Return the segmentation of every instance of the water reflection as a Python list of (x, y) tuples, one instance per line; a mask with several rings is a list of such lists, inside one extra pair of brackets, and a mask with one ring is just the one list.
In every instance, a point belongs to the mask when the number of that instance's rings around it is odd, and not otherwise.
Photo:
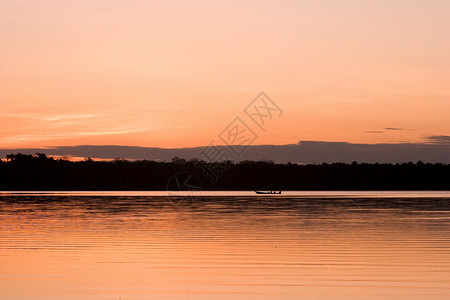
[(272, 196), (268, 197), (246, 196), (198, 197), (195, 202), (178, 199), (176, 206), (164, 196), (136, 196), (66, 195), (20, 196), (8, 195), (0, 198), (0, 299), (152, 299), (156, 298), (209, 299), (406, 299), (449, 299), (450, 292), (450, 198), (396, 198), (332, 197)]

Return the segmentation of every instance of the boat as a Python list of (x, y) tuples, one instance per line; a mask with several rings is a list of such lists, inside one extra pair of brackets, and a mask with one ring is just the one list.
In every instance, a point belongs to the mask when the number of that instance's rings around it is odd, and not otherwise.
[(281, 194), (281, 190), (279, 191), (259, 191), (255, 190), (255, 193), (258, 194)]

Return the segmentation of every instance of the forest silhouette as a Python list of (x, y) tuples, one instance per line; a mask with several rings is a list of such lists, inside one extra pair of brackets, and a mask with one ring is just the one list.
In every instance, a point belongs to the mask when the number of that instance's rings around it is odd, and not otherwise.
[[(278, 164), (271, 161), (215, 162), (206, 162), (195, 159), (187, 160), (176, 158), (168, 162), (161, 162), (146, 160), (133, 161), (118, 159), (111, 161), (95, 161), (89, 158), (82, 161), (71, 161), (67, 159), (49, 157), (44, 154), (26, 155), (18, 153), (9, 155), (0, 162), (0, 191), (42, 191), (47, 190), (61, 191), (68, 190), (72, 191), (129, 190), (143, 191), (148, 190), (166, 190), (169, 182), (177, 173), (191, 174), (200, 180), (202, 190), (254, 190), (258, 189), (295, 190), (450, 190), (450, 164), (413, 162), (399, 164), (357, 163), (330, 163), (304, 165), (289, 163)], [(221, 166), (214, 179), (209, 171), (216, 170)]]

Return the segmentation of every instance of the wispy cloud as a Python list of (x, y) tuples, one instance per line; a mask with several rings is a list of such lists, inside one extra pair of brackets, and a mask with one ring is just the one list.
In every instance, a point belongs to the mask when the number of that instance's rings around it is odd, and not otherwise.
[(85, 132), (75, 133), (76, 136), (87, 136), (104, 135), (108, 135), (125, 134), (132, 133), (143, 132), (147, 130), (145, 129), (129, 129), (127, 130), (123, 130), (107, 131), (89, 132)]
[(365, 133), (375, 134), (379, 134), (384, 132), (382, 131), (373, 130), (371, 131), (365, 131)]
[(49, 121), (50, 121), (73, 120), (93, 118), (105, 116), (105, 114), (67, 114), (65, 115), (50, 115), (38, 117), (42, 120)]
[(65, 135), (59, 134), (53, 134), (48, 133), (44, 134), (20, 134), (8, 136), (0, 140), (1, 144), (6, 145), (20, 143), (32, 142), (39, 141), (45, 141), (50, 140), (61, 139), (65, 137)]
[(404, 128), (391, 127), (387, 127), (383, 129), (387, 130), (398, 131), (404, 130), (402, 129)]
[(390, 131), (401, 131), (406, 129), (395, 127), (386, 127), (384, 128), (383, 129), (383, 130), (373, 130), (365, 131), (365, 133), (374, 134), (379, 134), (384, 133), (384, 130)]
[(116, 135), (127, 134), (132, 133), (143, 132), (147, 129), (118, 129), (114, 130), (104, 131), (80, 132), (75, 132), (60, 134), (49, 133), (43, 134), (22, 134), (9, 136), (0, 141), (5, 144), (26, 142), (41, 141), (60, 139), (67, 139), (86, 136)]
[(431, 136), (426, 136), (425, 138), (428, 143), (443, 144), (450, 144), (450, 136), (446, 135), (435, 135)]
[(108, 110), (104, 112), (88, 112), (84, 113), (78, 112), (65, 112), (47, 113), (27, 112), (7, 111), (0, 112), (0, 117), (4, 117), (11, 124), (15, 124), (14, 128), (10, 125), (11, 131), (0, 134), (0, 145), (19, 145), (29, 143), (56, 140), (76, 139), (86, 137), (123, 135), (127, 134), (143, 132), (154, 129), (156, 127), (154, 119), (145, 118), (141, 115), (131, 114), (129, 109), (128, 114), (124, 115), (122, 111), (114, 111)]
[(53, 121), (72, 120), (87, 119), (91, 118), (102, 117), (106, 115), (107, 114), (102, 113), (84, 114), (51, 114), (21, 113), (1, 113), (1, 115), (6, 116), (32, 119), (46, 121)]

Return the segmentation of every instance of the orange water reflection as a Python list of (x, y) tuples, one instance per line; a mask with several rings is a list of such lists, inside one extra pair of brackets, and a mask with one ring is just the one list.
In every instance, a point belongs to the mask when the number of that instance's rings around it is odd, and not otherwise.
[(187, 202), (174, 208), (164, 197), (58, 196), (5, 196), (0, 198), (1, 207), (0, 262), (0, 299), (269, 299), (450, 299), (450, 198), (392, 198), (388, 199), (368, 198), (246, 197), (199, 197), (195, 203)]

